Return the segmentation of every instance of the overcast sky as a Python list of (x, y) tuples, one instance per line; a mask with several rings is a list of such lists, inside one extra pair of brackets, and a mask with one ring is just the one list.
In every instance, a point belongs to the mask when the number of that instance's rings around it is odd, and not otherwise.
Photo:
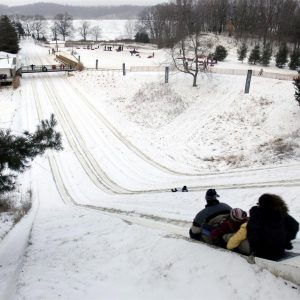
[(0, 0), (0, 4), (11, 6), (18, 5), (29, 4), (41, 2), (54, 3), (70, 5), (79, 5), (83, 6), (100, 5), (121, 5), (125, 4), (138, 5), (154, 5), (160, 3), (166, 2), (168, 0), (35, 0)]

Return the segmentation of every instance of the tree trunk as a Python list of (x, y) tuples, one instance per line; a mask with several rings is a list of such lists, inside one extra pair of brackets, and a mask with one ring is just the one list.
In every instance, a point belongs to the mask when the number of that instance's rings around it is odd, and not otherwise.
[(193, 87), (196, 87), (197, 85), (197, 74), (194, 74), (193, 77)]

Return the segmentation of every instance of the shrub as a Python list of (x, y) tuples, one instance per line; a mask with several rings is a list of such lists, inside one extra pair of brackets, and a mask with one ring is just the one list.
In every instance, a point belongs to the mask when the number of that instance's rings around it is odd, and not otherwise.
[(300, 75), (297, 76), (297, 77), (293, 79), (293, 83), (295, 87), (295, 95), (294, 93), (295, 99), (298, 103), (300, 106)]
[(214, 55), (214, 59), (216, 59), (218, 61), (222, 61), (227, 57), (228, 53), (226, 49), (222, 45), (218, 45), (215, 50)]
[(13, 220), (15, 225), (17, 223), (22, 219), (23, 215), (24, 216), (28, 213), (32, 206), (31, 198), (20, 205), (22, 206), (18, 208), (13, 210), (14, 216)]
[(288, 49), (286, 45), (287, 44), (282, 44), (279, 49), (275, 56), (276, 60), (276, 66), (279, 68), (283, 68), (286, 63), (288, 62), (288, 57), (287, 59), (288, 53)]
[(2, 195), (0, 195), (0, 213), (6, 212), (10, 211), (12, 206), (9, 198), (5, 197)]
[(137, 42), (146, 43), (150, 43), (150, 40), (148, 34), (145, 32), (138, 32), (135, 36), (135, 41)]
[(270, 44), (266, 44), (263, 49), (263, 53), (262, 54), (261, 59), (260, 61), (263, 66), (268, 66), (270, 63), (271, 58), (272, 54), (272, 50)]
[(243, 62), (246, 57), (248, 49), (245, 43), (243, 43), (237, 51), (238, 56), (238, 60)]
[(260, 46), (258, 45), (256, 45), (252, 50), (249, 56), (248, 61), (249, 63), (254, 64), (255, 64), (260, 61), (261, 57), (260, 52)]
[(290, 58), (289, 67), (291, 70), (296, 70), (299, 66), (300, 68), (300, 52), (299, 50), (295, 50), (290, 54)]

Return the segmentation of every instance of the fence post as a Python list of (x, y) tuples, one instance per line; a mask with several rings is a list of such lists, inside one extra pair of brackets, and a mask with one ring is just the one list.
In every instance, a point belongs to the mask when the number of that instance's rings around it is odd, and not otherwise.
[(98, 70), (98, 59), (96, 59), (96, 70)]
[(123, 62), (123, 76), (127, 75), (126, 74), (125, 62), (124, 64)]
[(247, 75), (245, 86), (245, 92), (243, 93), (247, 94), (249, 93), (251, 80), (252, 74), (252, 70), (248, 70)]
[(165, 83), (168, 83), (169, 79), (169, 67), (165, 67)]

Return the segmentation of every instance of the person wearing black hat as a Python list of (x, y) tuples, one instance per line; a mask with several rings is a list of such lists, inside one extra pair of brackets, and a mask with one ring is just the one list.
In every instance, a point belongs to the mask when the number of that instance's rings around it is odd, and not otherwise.
[(189, 231), (190, 237), (195, 240), (204, 241), (211, 244), (211, 241), (209, 237), (210, 233), (210, 226), (213, 224), (218, 223), (229, 215), (232, 208), (228, 205), (224, 203), (219, 202), (218, 197), (221, 197), (217, 193), (215, 189), (209, 189), (206, 193), (205, 198), (207, 203), (204, 209), (199, 212), (195, 217), (192, 226)]

